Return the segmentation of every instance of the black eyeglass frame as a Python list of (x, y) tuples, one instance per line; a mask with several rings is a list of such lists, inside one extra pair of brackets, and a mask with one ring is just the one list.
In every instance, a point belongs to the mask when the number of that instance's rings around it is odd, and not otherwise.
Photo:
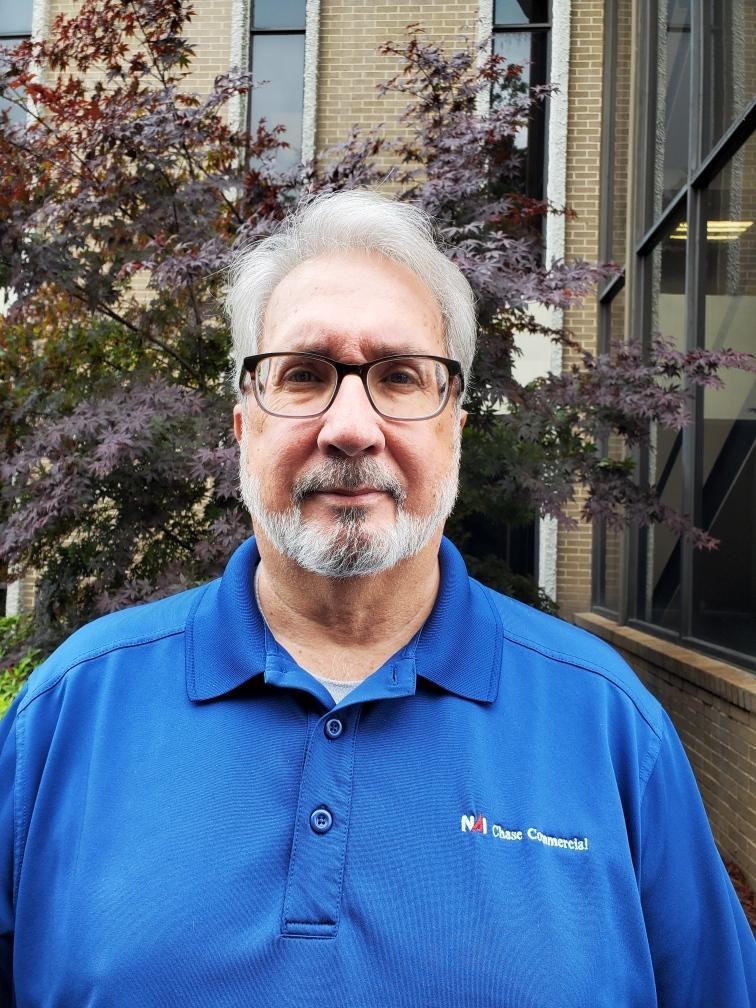
[[(453, 380), (457, 378), (459, 395), (464, 391), (464, 379), (461, 365), (458, 361), (440, 356), (425, 354), (393, 354), (360, 364), (338, 361), (319, 353), (306, 351), (282, 351), (262, 353), (245, 357), (239, 379), (240, 391), (245, 391), (244, 385), (246, 375), (250, 378), (258, 405), (267, 414), (288, 419), (310, 419), (323, 415), (330, 408), (338, 394), (343, 378), (348, 375), (359, 375), (367, 397), (373, 409), (385, 419), (406, 422), (427, 420), (438, 416), (446, 407), (451, 397)], [(264, 359), (293, 356), (324, 361), (333, 366), (337, 375), (337, 381), (332, 394), (326, 406), (314, 413), (291, 415), (271, 412), (260, 400), (254, 376), (258, 364)], [(449, 372), (449, 378), (444, 399), (437, 409), (428, 416), (418, 417), (393, 417), (382, 412), (373, 401), (367, 382), (368, 371), (374, 366), (388, 361), (412, 359), (420, 358), (444, 364)]]

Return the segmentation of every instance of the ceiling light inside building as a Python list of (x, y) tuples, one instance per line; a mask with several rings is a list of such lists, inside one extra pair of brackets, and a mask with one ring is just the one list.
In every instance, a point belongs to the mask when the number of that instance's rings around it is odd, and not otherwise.
[[(753, 221), (708, 220), (707, 225), (707, 241), (733, 241), (738, 239), (752, 226)], [(688, 235), (687, 222), (683, 221), (670, 233), (670, 238), (674, 240), (686, 240)]]

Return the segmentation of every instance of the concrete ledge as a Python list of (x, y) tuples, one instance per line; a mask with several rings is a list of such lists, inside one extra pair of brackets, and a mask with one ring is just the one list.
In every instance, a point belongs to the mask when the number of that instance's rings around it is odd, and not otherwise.
[(589, 612), (575, 614), (574, 623), (603, 639), (618, 649), (660, 668), (708, 692), (749, 713), (756, 712), (756, 675), (719, 660), (626, 626), (621, 626), (606, 618)]

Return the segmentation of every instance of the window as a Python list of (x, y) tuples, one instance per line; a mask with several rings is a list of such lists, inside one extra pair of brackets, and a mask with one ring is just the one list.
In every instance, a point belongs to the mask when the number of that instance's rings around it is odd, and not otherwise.
[[(751, 0), (713, 5), (700, 0), (646, 0), (638, 6), (627, 0), (606, 0), (606, 81), (602, 185), (602, 257), (621, 260), (628, 226), (634, 252), (624, 275), (611, 281), (599, 295), (599, 328), (603, 350), (619, 332), (638, 338), (647, 346), (657, 332), (680, 347), (756, 351), (753, 321), (756, 304), (756, 66), (746, 44), (756, 20)], [(616, 618), (756, 669), (756, 381), (751, 373), (724, 371), (725, 388), (701, 390), (692, 404), (692, 423), (680, 433), (651, 429), (649, 447), (636, 457), (640, 481), (657, 487), (663, 499), (721, 542), (717, 551), (701, 551), (663, 526), (626, 531), (621, 563), (609, 530), (599, 527), (594, 540), (594, 607)], [(621, 165), (628, 159), (626, 90), (617, 80), (628, 75), (632, 50), (629, 27), (633, 5), (638, 7), (636, 125), (634, 193), (635, 219), (628, 224), (626, 171)], [(627, 297), (630, 324), (616, 326)]]
[[(545, 84), (548, 78), (550, 27), (550, 0), (494, 0), (493, 31), (493, 51), (509, 63), (523, 66), (523, 79), (530, 86)], [(543, 198), (546, 153), (545, 142), (545, 109), (541, 103), (532, 116), (528, 126), (521, 130), (515, 141), (516, 146), (523, 154), (525, 165), (525, 178), (524, 187), (527, 194), (537, 198)]]
[(264, 118), (269, 129), (282, 124), (286, 130), (284, 137), (289, 146), (279, 150), (276, 156), (277, 168), (286, 169), (301, 161), (303, 142), (303, 126), (306, 2), (302, 0), (252, 0), (250, 50), (250, 68), (256, 81), (270, 82), (252, 90), (249, 105), (249, 122), (251, 130), (255, 130), (260, 120)]
[[(0, 11), (0, 50), (11, 49), (23, 40), (31, 36), (32, 24), (32, 0), (3, 0), (2, 7)], [(6, 98), (0, 98), (0, 109), (5, 108), (9, 111), (12, 121), (23, 123), (25, 119), (25, 114), (24, 110)]]

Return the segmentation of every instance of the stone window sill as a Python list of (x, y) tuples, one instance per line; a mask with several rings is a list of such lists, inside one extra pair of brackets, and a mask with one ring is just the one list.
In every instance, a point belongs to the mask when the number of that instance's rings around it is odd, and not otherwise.
[(573, 620), (577, 625), (596, 635), (630, 656), (662, 669), (750, 713), (756, 711), (756, 675), (747, 671), (679, 645), (650, 635), (635, 628), (619, 625), (593, 612), (576, 613)]

